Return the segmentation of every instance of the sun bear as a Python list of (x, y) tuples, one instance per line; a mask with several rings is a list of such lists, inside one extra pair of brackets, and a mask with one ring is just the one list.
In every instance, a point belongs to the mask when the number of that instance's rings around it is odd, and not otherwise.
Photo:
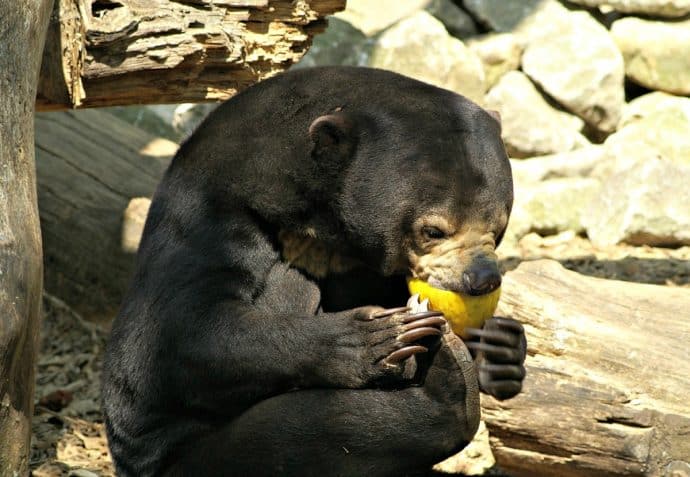
[(495, 290), (501, 282), (494, 251), (507, 227), (513, 196), (511, 173), (496, 117), (460, 95), (383, 70), (351, 67), (323, 67), (290, 71), (257, 84), (219, 106), (181, 146), (155, 192), (139, 249), (135, 275), (113, 325), (104, 363), (103, 404), (108, 441), (118, 475), (124, 476), (291, 476), (376, 476), (425, 474), (435, 463), (462, 449), (472, 438), (479, 422), (479, 389), (503, 400), (519, 393), (524, 376), (525, 338), (521, 325), (508, 318), (492, 318), (465, 343), (450, 332), (440, 312), (410, 310), (405, 277), (418, 277), (441, 288), (479, 295)]

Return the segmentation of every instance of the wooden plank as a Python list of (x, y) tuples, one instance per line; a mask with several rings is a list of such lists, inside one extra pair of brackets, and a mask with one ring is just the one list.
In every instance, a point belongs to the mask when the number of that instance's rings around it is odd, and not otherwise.
[(120, 0), (116, 2), (101, 0), (58, 0), (51, 25), (51, 48), (44, 57), (43, 76), (36, 103), (39, 110), (56, 110), (74, 107), (87, 107), (111, 105), (196, 102), (226, 99), (252, 84), (286, 69), (301, 58), (311, 44), (311, 38), (325, 27), (324, 17), (345, 7), (345, 0), (316, 0), (295, 2), (291, 0), (200, 0), (184, 1), (162, 0)]
[(498, 314), (515, 317), (524, 324), (528, 337), (527, 377), (522, 395), (503, 403), (483, 396), (483, 415), (490, 433), (493, 450), (498, 463), (514, 475), (575, 476), (664, 476), (664, 469), (673, 462), (690, 460), (690, 346), (690, 289), (632, 283), (588, 277), (566, 270), (556, 261), (525, 262), (505, 277)]

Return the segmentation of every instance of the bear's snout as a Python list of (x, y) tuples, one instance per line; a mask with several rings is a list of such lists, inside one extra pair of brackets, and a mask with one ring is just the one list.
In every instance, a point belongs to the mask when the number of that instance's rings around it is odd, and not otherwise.
[(471, 264), (462, 274), (462, 282), (461, 291), (466, 294), (474, 296), (484, 295), (490, 293), (500, 287), (501, 283), (501, 276), (496, 263), (494, 260), (490, 260), (484, 257), (478, 257), (473, 260)]
[(501, 286), (502, 280), (495, 254), (478, 251), (469, 252), (456, 250), (455, 253), (448, 253), (438, 257), (427, 256), (421, 261), (424, 266), (417, 269), (417, 277), (426, 281), (434, 287), (467, 295), (478, 296), (489, 294)]

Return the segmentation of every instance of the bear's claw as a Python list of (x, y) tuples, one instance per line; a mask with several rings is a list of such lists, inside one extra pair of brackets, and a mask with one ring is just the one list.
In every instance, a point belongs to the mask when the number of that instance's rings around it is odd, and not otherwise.
[(422, 338), (429, 336), (438, 336), (442, 335), (442, 331), (440, 329), (432, 327), (422, 327), (420, 328), (416, 328), (399, 335), (397, 339), (401, 342), (406, 343), (411, 343), (417, 341)]
[(403, 313), (408, 311), (411, 309), (406, 306), (405, 307), (401, 307), (386, 309), (373, 313), (371, 316), (372, 319), (387, 317), (397, 313)]
[(427, 317), (408, 322), (402, 321), (406, 323), (403, 327), (404, 330), (407, 331), (418, 328), (423, 327), (429, 326), (443, 328), (447, 323), (445, 319), (441, 316), (435, 315)]
[(382, 361), (384, 365), (392, 366), (396, 366), (415, 354), (428, 352), (428, 348), (418, 345), (408, 346), (397, 350), (393, 352), (385, 358)]
[(424, 319), (434, 317), (441, 317), (445, 324), (445, 320), (442, 313), (437, 311), (425, 311), (423, 312), (409, 314), (402, 318), (402, 322), (407, 324), (413, 322)]

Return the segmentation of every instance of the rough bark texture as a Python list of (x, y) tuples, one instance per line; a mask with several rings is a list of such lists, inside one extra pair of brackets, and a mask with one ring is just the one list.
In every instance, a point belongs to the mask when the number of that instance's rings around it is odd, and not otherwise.
[(34, 367), (37, 345), (42, 277), (41, 242), (35, 188), (33, 112), (37, 81), (45, 35), (53, 0), (0, 0), (0, 17), (0, 476), (27, 475), (31, 418), (33, 411)]
[(132, 198), (151, 197), (176, 147), (174, 143), (150, 135), (102, 111), (87, 110), (77, 112), (41, 113), (36, 116), (36, 154), (39, 206), (45, 258), (45, 289), (51, 294), (62, 297), (84, 316), (93, 321), (109, 320), (114, 316), (132, 274), (136, 249), (130, 243), (132, 221), (125, 221), (125, 212)]
[(37, 100), (37, 108), (42, 110), (111, 105), (194, 102), (225, 99), (260, 80), (286, 69), (305, 53), (313, 35), (325, 27), (324, 16), (343, 9), (346, 0), (58, 0), (53, 13)]
[(516, 318), (524, 324), (528, 335), (528, 374), (523, 393), (514, 399), (501, 403), (489, 398), (483, 399), (483, 416), (490, 431), (493, 451), (499, 464), (515, 476), (649, 476), (672, 475), (669, 468), (690, 470), (690, 316), (690, 290), (593, 278), (566, 270), (556, 262), (544, 260), (522, 264), (505, 277), (498, 313)]

